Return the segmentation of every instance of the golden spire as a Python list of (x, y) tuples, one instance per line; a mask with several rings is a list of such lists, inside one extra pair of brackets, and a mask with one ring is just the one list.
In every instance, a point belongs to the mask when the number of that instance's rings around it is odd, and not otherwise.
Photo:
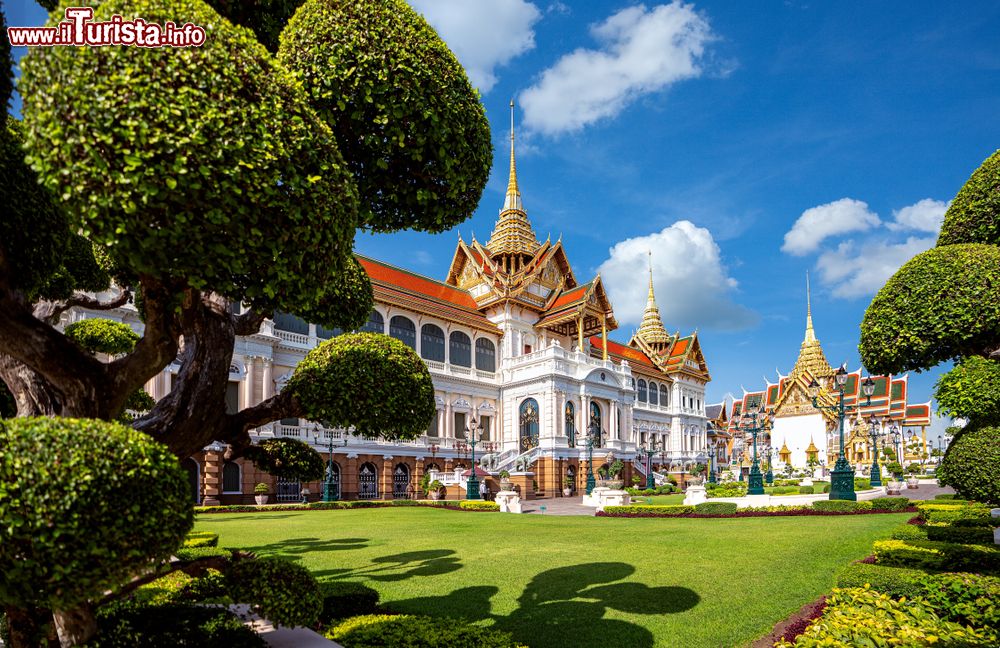
[(486, 246), (493, 255), (502, 254), (534, 254), (540, 245), (524, 210), (517, 181), (514, 145), (514, 101), (510, 100), (511, 118), (510, 168), (508, 185), (503, 206), (498, 220)]
[(662, 322), (656, 302), (654, 293), (651, 260), (651, 250), (649, 253), (649, 282), (647, 298), (647, 303), (639, 330), (637, 336), (645, 342), (652, 345), (668, 343), (671, 339)]
[(820, 343), (815, 334), (811, 312), (811, 299), (808, 272), (806, 276), (807, 292), (807, 315), (805, 336), (801, 345), (799, 355), (795, 365), (792, 370), (791, 376), (799, 376), (804, 371), (808, 370), (813, 377), (821, 378), (831, 376), (834, 371), (825, 357)]

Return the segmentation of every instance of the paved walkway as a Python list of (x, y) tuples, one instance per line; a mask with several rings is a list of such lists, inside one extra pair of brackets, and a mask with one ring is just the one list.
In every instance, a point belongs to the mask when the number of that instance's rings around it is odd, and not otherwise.
[(955, 494), (954, 488), (937, 486), (936, 482), (925, 481), (920, 484), (917, 489), (904, 488), (901, 492), (900, 496), (905, 496), (912, 500), (928, 500), (932, 499), (939, 494)]
[(522, 513), (565, 516), (569, 515), (586, 516), (594, 516), (596, 508), (582, 505), (582, 496), (568, 498), (564, 497), (544, 499), (522, 500)]

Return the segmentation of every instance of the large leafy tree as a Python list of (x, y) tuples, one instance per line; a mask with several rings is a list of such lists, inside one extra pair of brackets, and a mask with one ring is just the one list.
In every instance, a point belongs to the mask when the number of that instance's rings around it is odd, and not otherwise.
[[(941, 479), (969, 497), (983, 497), (981, 471), (995, 471), (997, 466), (976, 465), (996, 461), (994, 457), (954, 449), (974, 446), (972, 439), (963, 443), (962, 436), (974, 432), (976, 439), (996, 437), (992, 426), (1000, 425), (1000, 231), (1000, 150), (985, 160), (956, 195), (946, 213), (937, 246), (905, 263), (878, 293), (867, 310), (861, 326), (860, 354), (864, 363), (875, 372), (922, 371), (946, 361), (956, 361), (956, 366), (939, 380), (935, 395), (944, 413), (965, 418), (969, 424), (957, 434), (942, 463)], [(989, 500), (994, 502), (998, 496), (994, 491)]]
[[(170, 2), (112, 0), (95, 7), (95, 21), (117, 14), (156, 22), (195, 23), (207, 29), (205, 45), (193, 48), (36, 48), (22, 62), (23, 125), (10, 119), (3, 133), (3, 202), (12, 212), (0, 224), (0, 376), (14, 394), (19, 415), (47, 414), (115, 419), (145, 382), (177, 358), (181, 368), (171, 393), (132, 424), (185, 457), (215, 440), (231, 444), (238, 455), (249, 445), (248, 430), (281, 417), (335, 412), (337, 421), (398, 438), (420, 434), (432, 414), (428, 373), (414, 369), (410, 350), (365, 336), (331, 340), (309, 357), (309, 375), (268, 401), (229, 415), (223, 403), (235, 337), (253, 333), (278, 308), (328, 326), (351, 330), (363, 323), (372, 307), (371, 283), (352, 255), (356, 229), (385, 232), (408, 228), (437, 233), (465, 220), (475, 208), (488, 175), (492, 152), (484, 110), (458, 62), (426, 22), (403, 2), (360, 3), (347, 0), (311, 0), (284, 25), (299, 3), (210, 3), (254, 32), (235, 25), (200, 0)], [(62, 313), (76, 305), (98, 310), (135, 302), (146, 325), (142, 336), (126, 354), (98, 357), (66, 337), (56, 326)], [(359, 358), (388, 379), (368, 382), (357, 398), (407, 406), (344, 411), (353, 382), (349, 362)], [(310, 380), (346, 385), (335, 393), (309, 388)]]

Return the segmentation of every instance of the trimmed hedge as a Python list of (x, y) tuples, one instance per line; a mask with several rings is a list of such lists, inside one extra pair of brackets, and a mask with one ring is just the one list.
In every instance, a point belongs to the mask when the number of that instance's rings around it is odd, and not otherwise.
[(499, 511), (500, 507), (498, 503), (491, 501), (467, 500), (463, 500), (459, 502), (459, 508), (463, 510), (480, 511)]
[(939, 500), (960, 501), (964, 503), (966, 500), (958, 500), (957, 494), (951, 493), (940, 493), (934, 496), (933, 500)]
[(694, 508), (696, 513), (703, 514), (711, 514), (728, 515), (735, 514), (738, 509), (738, 504), (731, 502), (705, 502), (697, 504)]
[(922, 590), (919, 581), (928, 575), (923, 570), (874, 564), (860, 563), (849, 564), (839, 575), (836, 581), (836, 586), (842, 588), (854, 587), (861, 588), (869, 586), (874, 590), (888, 594), (894, 597), (905, 596), (911, 598), (920, 594)]
[(182, 561), (191, 561), (203, 558), (216, 557), (231, 558), (232, 552), (230, 549), (215, 547), (189, 547), (185, 548), (181, 548), (174, 552), (175, 557)]
[(331, 628), (325, 633), (326, 637), (351, 648), (381, 648), (389, 646), (412, 648), (466, 647), (487, 648), (525, 648), (514, 641), (509, 633), (474, 626), (457, 619), (406, 615), (365, 615), (351, 618)]
[(286, 626), (309, 626), (316, 622), (323, 608), (319, 585), (314, 577), (305, 567), (277, 557), (266, 557), (257, 559), (236, 561), (226, 573), (227, 588), (234, 602), (252, 604), (260, 615), (276, 624)]
[(923, 527), (926, 531), (927, 540), (940, 541), (962, 544), (994, 545), (993, 529), (989, 527), (975, 526), (958, 526), (948, 525), (928, 524)]
[(797, 489), (799, 494), (814, 494), (816, 489), (812, 486), (801, 486)]
[[(985, 427), (978, 429), (966, 429), (953, 441), (943, 459), (938, 472), (940, 483), (952, 487), (963, 497), (995, 506), (1000, 506), (1000, 427)], [(990, 361), (995, 366), (1000, 364)]]
[(225, 609), (192, 605), (173, 604), (167, 605), (145, 605), (121, 602), (101, 609), (98, 613), (98, 635), (86, 644), (88, 648), (119, 648), (183, 646), (189, 648), (263, 648), (269, 645), (252, 630), (243, 624), (240, 619)]
[(889, 538), (897, 540), (926, 540), (928, 537), (925, 529), (925, 525), (903, 524), (893, 529), (890, 533)]
[(1000, 628), (1000, 578), (969, 573), (946, 573), (924, 577), (921, 582), (921, 595), (934, 606), (942, 618), (975, 627)]
[(688, 505), (632, 505), (628, 506), (609, 506), (605, 507), (603, 512), (608, 515), (623, 514), (629, 514), (632, 516), (644, 517), (649, 516), (678, 515), (695, 512), (695, 507)]
[(210, 547), (216, 547), (218, 544), (218, 534), (213, 532), (201, 531), (196, 532), (192, 530), (185, 538), (183, 544), (183, 548)]
[(912, 540), (883, 540), (874, 542), (873, 549), (877, 563), (893, 566), (906, 567), (937, 571), (954, 570), (992, 573), (1000, 571), (1000, 548), (932, 541)]
[(880, 497), (870, 500), (871, 507), (876, 510), (895, 511), (905, 511), (912, 505), (907, 497)]
[(946, 506), (931, 504), (921, 504), (916, 507), (921, 518), (928, 523), (941, 524), (950, 524), (964, 519), (977, 520), (990, 520), (990, 510), (983, 506)]
[(465, 500), (404, 500), (367, 500), (324, 502), (319, 501), (306, 504), (278, 504), (258, 506), (252, 505), (200, 506), (193, 507), (194, 512), (200, 514), (251, 513), (293, 511), (314, 511), (337, 510), (364, 508), (411, 507), (417, 506), (422, 507), (445, 508), (451, 510), (470, 510), (461, 508), (459, 503)]
[(320, 583), (323, 606), (319, 619), (324, 625), (329, 625), (332, 621), (376, 612), (380, 598), (378, 591), (364, 584), (352, 581), (328, 581)]
[(839, 512), (851, 512), (869, 510), (873, 510), (874, 508), (871, 502), (867, 501), (835, 500), (820, 500), (812, 503), (813, 508), (820, 511)]

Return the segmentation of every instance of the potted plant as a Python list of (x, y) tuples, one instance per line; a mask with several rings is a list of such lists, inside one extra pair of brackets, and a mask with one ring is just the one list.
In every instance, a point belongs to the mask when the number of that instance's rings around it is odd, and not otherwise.
[(499, 472), (499, 483), (501, 491), (508, 491), (512, 490), (512, 483), (510, 479), (510, 473), (505, 470)]
[(257, 483), (254, 489), (255, 497), (255, 501), (257, 505), (265, 505), (268, 500), (268, 496), (270, 488), (267, 483)]
[(564, 497), (568, 497), (572, 496), (574, 482), (573, 478), (568, 475), (564, 477), (564, 482), (563, 493)]
[(910, 476), (906, 479), (907, 489), (916, 489), (919, 485), (918, 475), (920, 471), (920, 467), (916, 464), (912, 464), (906, 468)]
[(442, 496), (442, 491), (444, 488), (443, 484), (439, 480), (435, 480), (429, 483), (429, 495), (432, 500), (440, 500)]
[(599, 472), (602, 477), (599, 485), (613, 489), (620, 489), (624, 482), (619, 478), (625, 464), (620, 460), (616, 459), (607, 469), (602, 468)]

